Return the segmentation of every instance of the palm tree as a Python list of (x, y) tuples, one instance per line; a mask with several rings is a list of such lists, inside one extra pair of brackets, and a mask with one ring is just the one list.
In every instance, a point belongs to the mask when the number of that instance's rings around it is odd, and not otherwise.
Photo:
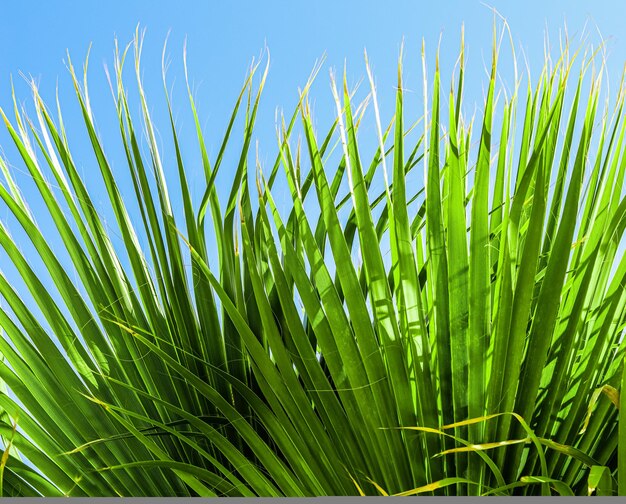
[[(275, 162), (264, 169), (251, 151), (255, 121), (268, 66), (257, 79), (258, 63), (251, 70), (236, 101), (215, 159), (210, 159), (191, 91), (189, 97), (205, 179), (203, 197), (193, 201), (171, 105), (166, 93), (176, 164), (165, 166), (140, 76), (141, 36), (131, 46), (142, 117), (134, 118), (122, 78), (128, 49), (116, 52), (113, 88), (120, 135), (135, 198), (124, 197), (95, 124), (86, 83), (69, 63), (82, 118), (116, 223), (105, 223), (76, 165), (61, 113), (48, 107), (32, 82), (34, 114), (28, 115), (16, 105), (13, 120), (2, 111), (4, 123), (38, 194), (24, 194), (5, 160), (0, 195), (11, 218), (0, 222), (0, 241), (5, 257), (0, 283), (1, 364), (0, 427), (4, 448), (0, 471), (3, 495), (142, 496), (284, 496), (378, 494), (626, 494), (626, 445), (619, 440), (626, 423), (618, 418), (624, 356), (626, 258), (620, 245), (626, 223), (623, 86), (612, 101), (602, 102), (601, 74), (589, 69), (597, 57), (563, 54), (524, 92), (516, 75), (513, 93), (498, 89), (496, 44), (485, 101), (479, 116), (468, 121), (463, 108), (464, 44), (447, 106), (441, 102), (439, 64), (431, 81), (424, 80), (425, 117), (406, 128), (401, 56), (399, 60), (395, 115), (383, 129), (373, 75), (366, 63), (370, 94), (359, 106), (347, 86), (331, 77), (337, 119), (320, 134), (314, 129), (308, 95), (321, 64), (317, 64), (293, 114), (279, 121)], [(366, 160), (356, 134), (365, 120), (375, 125), (378, 139), (374, 156)], [(221, 199), (215, 183), (227, 151), (233, 159), (231, 193)], [(279, 211), (272, 194), (282, 179), (291, 196), (287, 213)], [(30, 206), (39, 197), (52, 225), (40, 226)], [(62, 264), (51, 243), (71, 259), (71, 269)], [(243, 138), (233, 141), (237, 120), (245, 123)], [(8, 266), (22, 279), (16, 284), (6, 272)], [(165, 183), (173, 173), (180, 184)]]

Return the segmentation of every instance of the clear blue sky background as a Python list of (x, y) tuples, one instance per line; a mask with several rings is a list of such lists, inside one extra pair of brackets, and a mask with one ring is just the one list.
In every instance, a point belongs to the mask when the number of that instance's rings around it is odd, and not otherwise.
[[(431, 66), (440, 37), (444, 87), (457, 56), (461, 24), (465, 24), (468, 61), (467, 102), (481, 101), (485, 67), (489, 58), (493, 15), (488, 5), (496, 8), (508, 20), (520, 58), (522, 48), (535, 75), (543, 64), (545, 33), (549, 33), (552, 44), (558, 46), (558, 36), (566, 21), (573, 40), (586, 28), (592, 42), (599, 41), (598, 32), (609, 41), (609, 71), (614, 82), (619, 78), (626, 54), (626, 36), (623, 32), (626, 4), (621, 0), (568, 0), (486, 1), (473, 0), (407, 1), (277, 1), (190, 1), (136, 0), (97, 2), (66, 0), (43, 2), (2, 2), (0, 9), (0, 107), (10, 108), (10, 76), (15, 82), (19, 101), (27, 100), (29, 92), (19, 73), (35, 76), (45, 97), (52, 100), (57, 80), (69, 130), (80, 121), (72, 100), (72, 87), (64, 63), (67, 49), (78, 67), (91, 43), (90, 87), (99, 127), (105, 140), (116, 137), (114, 110), (102, 66), (112, 61), (114, 35), (124, 44), (131, 40), (138, 22), (147, 30), (143, 60), (147, 91), (158, 121), (165, 132), (160, 66), (162, 45), (170, 31), (171, 83), (175, 83), (174, 107), (182, 132), (189, 132), (190, 144), (185, 146), (195, 151), (191, 137), (193, 132), (183, 91), (182, 52), (183, 40), (188, 39), (190, 73), (212, 152), (217, 148), (217, 136), (223, 132), (229, 113), (252, 56), (258, 56), (265, 45), (271, 50), (271, 67), (258, 124), (259, 137), (266, 152), (272, 153), (275, 107), (292, 108), (297, 100), (297, 87), (303, 85), (316, 60), (324, 53), (328, 56), (314, 95), (319, 118), (331, 117), (332, 107), (328, 85), (328, 68), (341, 68), (347, 59), (349, 83), (354, 84), (365, 75), (362, 49), (367, 48), (377, 79), (384, 118), (391, 117), (396, 58), (401, 39), (406, 41), (405, 86), (414, 92), (417, 103), (421, 94), (420, 41), (425, 38)], [(0, 145), (7, 146), (6, 135), (1, 132)], [(117, 143), (110, 153), (114, 162)]]
[[(125, 183), (124, 159), (116, 127), (114, 108), (102, 66), (111, 67), (115, 35), (123, 45), (132, 39), (137, 23), (147, 29), (143, 59), (147, 93), (162, 133), (166, 159), (172, 156), (160, 77), (161, 52), (167, 33), (171, 31), (168, 47), (172, 61), (169, 84), (175, 83), (174, 106), (178, 126), (184, 135), (183, 148), (187, 159), (197, 159), (197, 147), (186, 101), (181, 60), (184, 38), (189, 42), (189, 69), (213, 160), (230, 111), (252, 57), (259, 55), (266, 44), (271, 52), (271, 68), (257, 125), (257, 137), (261, 142), (261, 158), (269, 164), (275, 151), (274, 112), (276, 107), (292, 108), (297, 102), (297, 88), (304, 84), (317, 58), (326, 53), (327, 60), (314, 90), (318, 120), (329, 119), (333, 111), (328, 84), (328, 68), (341, 68), (347, 59), (349, 83), (353, 84), (365, 75), (362, 49), (367, 48), (377, 78), (384, 122), (391, 117), (396, 61), (401, 40), (405, 38), (405, 85), (415, 95), (406, 103), (418, 103), (421, 98), (420, 43), (425, 38), (431, 70), (435, 51), (441, 37), (441, 58), (444, 71), (444, 89), (458, 53), (460, 27), (465, 24), (468, 66), (466, 101), (481, 103), (485, 71), (490, 55), (493, 15), (489, 7), (478, 0), (386, 1), (216, 1), (111, 0), (102, 2), (60, 0), (44, 2), (1, 2), (0, 7), (0, 107), (11, 109), (10, 77), (15, 81), (18, 100), (27, 102), (29, 91), (19, 74), (34, 75), (45, 98), (52, 101), (57, 81), (75, 158), (88, 179), (98, 170), (82, 131), (70, 80), (64, 65), (68, 49), (75, 65), (79, 66), (91, 42), (90, 89), (99, 128), (116, 172)], [(494, 0), (487, 2), (508, 19), (519, 56), (523, 50), (535, 75), (543, 64), (545, 33), (558, 48), (558, 34), (565, 22), (574, 41), (586, 27), (591, 43), (599, 40), (598, 31), (608, 42), (609, 58), (608, 69), (612, 82), (617, 86), (626, 55), (626, 3), (622, 0), (537, 0), (515, 1)], [(0, 132), (0, 143), (28, 192), (28, 181), (4, 130)], [(195, 193), (202, 189), (201, 169), (193, 168), (191, 181)], [(229, 173), (226, 169), (219, 183), (227, 184)], [(417, 111), (411, 117), (416, 120), (422, 111)]]
[[(15, 81), (19, 101), (28, 99), (28, 89), (18, 74), (32, 75), (38, 80), (45, 97), (52, 99), (57, 80), (70, 129), (74, 122), (71, 84), (63, 63), (68, 49), (76, 66), (80, 64), (91, 42), (90, 87), (101, 131), (105, 139), (115, 135), (112, 104), (102, 65), (112, 62), (114, 35), (124, 44), (131, 40), (138, 22), (147, 29), (143, 59), (148, 93), (159, 121), (163, 95), (159, 73), (161, 51), (166, 35), (170, 30), (171, 82), (176, 81), (174, 107), (183, 131), (192, 132), (183, 91), (182, 48), (185, 37), (188, 41), (190, 74), (196, 91), (202, 119), (209, 135), (221, 134), (251, 58), (259, 55), (265, 44), (271, 50), (271, 68), (259, 120), (259, 131), (269, 131), (260, 140), (269, 142), (268, 151), (273, 147), (274, 109), (278, 106), (290, 109), (297, 101), (297, 87), (303, 85), (316, 59), (326, 52), (327, 59), (314, 95), (319, 101), (318, 113), (325, 117), (325, 106), (332, 106), (328, 84), (328, 67), (343, 68), (344, 58), (348, 63), (349, 82), (353, 84), (365, 75), (362, 49), (367, 48), (379, 84), (382, 106), (392, 104), (396, 57), (403, 36), (406, 43), (406, 86), (421, 97), (420, 43), (425, 38), (432, 68), (435, 49), (441, 36), (442, 67), (450, 72), (458, 53), (460, 26), (465, 23), (469, 67), (473, 69), (467, 82), (467, 102), (481, 101), (485, 65), (489, 58), (493, 16), (488, 5), (495, 7), (509, 21), (518, 53), (523, 49), (535, 75), (543, 63), (544, 40), (547, 31), (554, 46), (558, 44), (558, 36), (566, 21), (573, 40), (586, 28), (591, 41), (598, 42), (597, 30), (608, 40), (610, 75), (617, 81), (626, 56), (626, 36), (623, 32), (626, 2), (619, 0), (536, 0), (516, 1), (442, 0), (433, 2), (364, 0), (358, 1), (191, 1), (135, 0), (98, 2), (67, 0), (45, 2), (2, 2), (0, 9), (0, 107), (10, 107), (10, 76)], [(0, 136), (1, 143), (6, 146), (6, 136)]]

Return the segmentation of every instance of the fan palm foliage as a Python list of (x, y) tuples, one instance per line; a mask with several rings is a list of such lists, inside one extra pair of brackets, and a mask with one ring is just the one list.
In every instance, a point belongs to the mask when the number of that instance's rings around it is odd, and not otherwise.
[[(597, 54), (564, 53), (524, 92), (516, 78), (514, 92), (499, 89), (495, 43), (485, 100), (478, 116), (469, 122), (463, 112), (464, 48), (448, 99), (442, 95), (438, 62), (432, 79), (424, 78), (425, 117), (407, 128), (400, 56), (394, 116), (384, 128), (372, 73), (366, 64), (370, 93), (358, 106), (347, 84), (330, 77), (337, 118), (319, 134), (314, 126), (308, 94), (319, 65), (302, 91), (294, 115), (278, 121), (276, 160), (264, 169), (253, 155), (253, 130), (268, 67), (252, 66), (213, 160), (189, 90), (205, 184), (202, 198), (193, 199), (169, 96), (167, 103), (175, 163), (166, 166), (140, 75), (141, 36), (133, 44), (116, 55), (113, 88), (121, 141), (135, 200), (125, 197), (96, 127), (86, 82), (69, 63), (78, 105), (115, 223), (106, 223), (79, 172), (59, 107), (49, 109), (32, 82), (34, 113), (2, 111), (5, 126), (39, 194), (24, 194), (5, 160), (0, 195), (11, 218), (0, 223), (0, 242), (7, 262), (23, 281), (18, 285), (0, 272), (2, 380), (0, 430), (4, 446), (0, 475), (3, 495), (142, 496), (288, 496), (382, 494), (626, 494), (625, 420), (618, 417), (623, 382), (626, 262), (620, 243), (626, 226), (624, 88), (609, 101), (602, 98), (602, 72), (593, 71)], [(128, 50), (132, 48), (141, 118), (134, 117), (122, 79)], [(357, 132), (365, 120), (376, 126), (375, 154), (366, 160)], [(216, 175), (227, 170), (233, 184), (226, 200), (217, 192)], [(39, 226), (31, 206), (40, 197), (52, 225)], [(275, 200), (277, 180), (283, 180), (290, 196), (286, 213)], [(71, 258), (71, 271), (54, 252), (51, 240)], [(20, 228), (30, 243), (24, 248), (10, 232)], [(244, 126), (243, 137), (235, 140), (239, 120)]]

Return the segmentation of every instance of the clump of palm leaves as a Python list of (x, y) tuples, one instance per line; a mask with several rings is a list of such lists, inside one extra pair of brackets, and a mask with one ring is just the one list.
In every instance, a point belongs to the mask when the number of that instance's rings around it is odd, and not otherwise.
[[(0, 161), (4, 178), (0, 195), (11, 218), (0, 223), (0, 245), (20, 284), (0, 272), (1, 379), (2, 493), (6, 495), (138, 496), (147, 495), (295, 496), (369, 494), (626, 494), (626, 445), (619, 440), (626, 423), (617, 417), (623, 378), (626, 262), (620, 243), (626, 222), (623, 88), (612, 101), (602, 102), (601, 73), (592, 72), (595, 55), (570, 57), (567, 48), (554, 66), (546, 65), (534, 87), (498, 91), (496, 46), (481, 115), (467, 122), (463, 109), (464, 49), (446, 107), (437, 64), (433, 80), (424, 79), (425, 115), (417, 128), (406, 127), (401, 57), (394, 115), (384, 129), (372, 75), (368, 64), (369, 100), (357, 106), (347, 84), (331, 80), (337, 119), (320, 133), (314, 129), (308, 95), (317, 66), (292, 116), (279, 121), (276, 161), (263, 169), (252, 155), (253, 129), (267, 70), (255, 81), (256, 64), (247, 77), (220, 143), (204, 137), (191, 91), (189, 97), (205, 179), (203, 196), (193, 200), (169, 97), (167, 103), (176, 162), (165, 166), (140, 76), (141, 38), (132, 45), (142, 118), (133, 117), (122, 77), (127, 50), (116, 53), (113, 88), (122, 144), (135, 199), (125, 199), (97, 131), (85, 80), (68, 64), (93, 155), (89, 169), (99, 170), (116, 224), (106, 223), (79, 171), (60, 111), (47, 108), (33, 82), (34, 113), (28, 115), (16, 105), (12, 120), (3, 112), (4, 123), (39, 194), (23, 194), (7, 162)], [(366, 120), (376, 127), (376, 152), (366, 160), (357, 129)], [(30, 206), (38, 196), (52, 225), (39, 227)], [(216, 187), (217, 173), (227, 171), (233, 184), (226, 200)], [(291, 194), (286, 213), (273, 197), (280, 180)], [(20, 227), (30, 242), (26, 248), (10, 233)], [(71, 270), (54, 252), (52, 243), (71, 259)], [(244, 123), (243, 139), (233, 140), (238, 120)], [(211, 160), (208, 142), (220, 146)], [(236, 163), (225, 166), (226, 151)]]

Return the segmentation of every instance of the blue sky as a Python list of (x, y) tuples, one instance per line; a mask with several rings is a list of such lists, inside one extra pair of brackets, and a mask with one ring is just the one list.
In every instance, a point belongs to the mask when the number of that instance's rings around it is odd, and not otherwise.
[[(353, 86), (365, 73), (362, 50), (366, 47), (377, 79), (383, 122), (391, 117), (394, 97), (395, 67), (401, 40), (405, 40), (405, 83), (408, 107), (421, 101), (420, 42), (425, 39), (431, 71), (440, 39), (444, 89), (458, 54), (460, 29), (464, 23), (468, 66), (465, 100), (480, 105), (491, 46), (493, 7), (508, 20), (518, 55), (524, 54), (535, 76), (543, 64), (545, 35), (558, 50), (559, 33), (567, 22), (568, 32), (575, 42), (584, 30), (593, 44), (605, 37), (609, 54), (608, 73), (616, 86), (626, 56), (626, 36), (623, 32), (626, 2), (619, 0), (589, 2), (584, 0), (514, 1), (442, 0), (437, 2), (399, 1), (242, 1), (238, 2), (138, 0), (95, 2), (61, 0), (52, 2), (3, 2), (0, 8), (0, 107), (11, 110), (10, 83), (13, 77), (19, 102), (27, 101), (30, 94), (21, 74), (34, 76), (45, 99), (52, 103), (57, 82), (74, 156), (88, 183), (97, 170), (94, 159), (86, 142), (65, 63), (67, 49), (78, 68), (91, 44), (90, 91), (98, 125), (113, 166), (123, 185), (127, 181), (113, 105), (103, 66), (111, 68), (115, 35), (123, 45), (131, 41), (138, 22), (146, 31), (143, 60), (146, 89), (156, 123), (161, 127), (166, 160), (173, 155), (167, 128), (160, 72), (161, 52), (168, 32), (171, 64), (168, 85), (174, 85), (173, 104), (179, 130), (183, 135), (183, 152), (187, 159), (197, 159), (197, 146), (184, 90), (182, 66), (183, 41), (187, 39), (190, 76), (208, 143), (210, 158), (214, 158), (232, 106), (252, 58), (267, 46), (271, 53), (270, 72), (257, 123), (261, 160), (270, 164), (275, 154), (274, 117), (276, 106), (289, 110), (296, 104), (298, 87), (304, 84), (316, 60), (325, 53), (327, 58), (312, 95), (321, 131), (334, 112), (328, 81), (328, 68), (342, 69), (346, 60), (348, 80)], [(0, 143), (27, 195), (29, 185), (5, 131), (1, 130)], [(189, 180), (196, 195), (202, 190), (203, 177), (200, 169), (193, 169)], [(223, 192), (229, 181), (229, 172), (225, 168), (219, 180)], [(503, 79), (511, 78), (510, 65), (503, 64)], [(112, 218), (103, 198), (101, 211)], [(422, 112), (417, 109), (410, 119), (417, 119)], [(40, 224), (47, 225), (43, 215)]]
[[(626, 52), (626, 36), (623, 32), (626, 3), (620, 0), (590, 2), (581, 0), (514, 1), (442, 0), (437, 2), (401, 1), (235, 1), (228, 2), (183, 0), (175, 2), (139, 0), (96, 2), (60, 0), (52, 2), (3, 2), (0, 12), (0, 32), (4, 41), (0, 46), (0, 107), (10, 108), (10, 77), (15, 81), (19, 101), (27, 99), (30, 94), (20, 74), (32, 75), (40, 84), (44, 97), (52, 99), (57, 81), (70, 129), (73, 122), (72, 87), (64, 64), (67, 49), (78, 67), (91, 43), (90, 88), (103, 138), (116, 133), (112, 105), (103, 67), (112, 62), (114, 36), (123, 44), (129, 42), (138, 23), (147, 29), (143, 62), (148, 96), (159, 120), (163, 96), (160, 78), (161, 49), (168, 32), (171, 61), (170, 82), (180, 93), (174, 96), (174, 108), (181, 127), (192, 126), (187, 119), (188, 108), (183, 91), (182, 50), (184, 38), (188, 41), (190, 74), (197, 96), (201, 117), (209, 134), (222, 132), (232, 105), (253, 56), (258, 56), (266, 45), (271, 53), (271, 67), (259, 118), (259, 131), (270, 131), (267, 142), (273, 142), (274, 107), (292, 108), (297, 99), (297, 87), (303, 85), (317, 58), (326, 53), (327, 58), (314, 95), (319, 101), (319, 113), (323, 115), (326, 107), (332, 105), (328, 84), (328, 68), (341, 68), (347, 60), (349, 83), (354, 84), (365, 75), (362, 50), (366, 47), (377, 79), (383, 114), (392, 103), (396, 60), (401, 40), (405, 39), (405, 85), (419, 97), (421, 83), (420, 46), (422, 38), (426, 41), (431, 69), (436, 47), (441, 37), (441, 57), (444, 74), (452, 69), (458, 53), (460, 26), (465, 24), (468, 63), (467, 102), (481, 101), (485, 62), (489, 59), (494, 6), (509, 21), (518, 55), (525, 54), (532, 70), (537, 71), (543, 63), (545, 33), (549, 34), (551, 43), (558, 46), (558, 35), (566, 22), (573, 40), (586, 28), (592, 42), (599, 41), (598, 31), (607, 40), (610, 56), (608, 69), (614, 80), (619, 77)], [(6, 146), (6, 136), (0, 135), (0, 143)]]
[[(288, 110), (296, 104), (298, 87), (304, 84), (317, 58), (326, 53), (327, 59), (315, 89), (318, 118), (331, 117), (332, 103), (328, 85), (328, 68), (341, 68), (347, 60), (349, 83), (354, 84), (365, 75), (362, 50), (366, 47), (377, 79), (383, 117), (391, 117), (396, 60), (401, 40), (405, 40), (405, 86), (414, 93), (416, 103), (421, 95), (420, 43), (425, 40), (431, 67), (440, 38), (444, 85), (457, 57), (461, 24), (465, 24), (468, 65), (466, 103), (481, 102), (484, 81), (484, 67), (489, 56), (493, 15), (490, 7), (494, 7), (509, 21), (518, 55), (524, 53), (535, 75), (542, 65), (546, 32), (557, 47), (559, 32), (566, 22), (573, 40), (585, 29), (594, 43), (599, 40), (598, 31), (609, 43), (609, 72), (616, 81), (623, 67), (626, 41), (622, 23), (626, 15), (626, 2), (615, 0), (591, 2), (580, 0), (519, 1), (442, 0), (437, 2), (401, 1), (235, 1), (227, 2), (182, 0), (175, 2), (139, 0), (96, 2), (61, 0), (50, 2), (3, 2), (0, 11), (0, 106), (10, 110), (10, 77), (14, 80), (19, 101), (28, 100), (29, 91), (20, 74), (31, 75), (39, 82), (44, 98), (52, 100), (57, 82), (69, 129), (80, 120), (76, 111), (70, 79), (64, 65), (67, 50), (78, 67), (91, 43), (90, 90), (103, 139), (116, 137), (113, 106), (103, 68), (105, 64), (111, 65), (115, 35), (123, 45), (131, 40), (138, 22), (147, 29), (143, 59), (146, 88), (158, 123), (165, 120), (160, 70), (162, 45), (169, 31), (170, 85), (174, 84), (174, 108), (179, 126), (193, 135), (183, 90), (182, 51), (184, 38), (188, 40), (190, 73), (207, 136), (217, 141), (208, 147), (215, 149), (251, 59), (267, 46), (271, 53), (271, 66), (258, 121), (261, 148), (270, 152), (274, 146), (274, 113), (277, 106)], [(0, 133), (0, 145), (7, 146), (5, 131)], [(81, 155), (80, 141), (76, 153)], [(502, 74), (507, 78), (506, 64)]]
[(93, 42), (94, 63), (110, 55), (113, 35), (129, 40), (138, 22), (149, 29), (149, 45), (159, 51), (168, 29), (175, 48), (186, 35), (195, 58), (194, 76), (206, 81), (213, 76), (211, 86), (218, 90), (228, 89), (237, 82), (247, 61), (267, 43), (272, 51), (274, 81), (284, 81), (285, 89), (291, 89), (306, 76), (316, 57), (326, 50), (330, 64), (340, 63), (345, 59), (359, 61), (365, 45), (380, 68), (393, 60), (402, 36), (412, 47), (424, 37), (429, 44), (435, 44), (442, 33), (445, 41), (456, 40), (461, 22), (466, 24), (468, 47), (478, 52), (488, 46), (492, 16), (487, 5), (495, 7), (508, 19), (516, 39), (533, 55), (541, 52), (545, 27), (556, 33), (566, 19), (572, 33), (579, 32), (585, 23), (596, 24), (605, 37), (615, 37), (614, 51), (621, 55), (626, 45), (622, 31), (626, 5), (619, 0), (609, 0), (593, 2), (578, 0), (522, 1), (442, 0), (438, 2), (400, 1), (319, 1), (311, 2), (266, 0), (261, 2), (245, 1), (220, 2), (144, 0), (93, 2), (58, 0), (53, 2), (3, 2), (0, 19), (0, 27), (4, 42), (0, 48), (0, 77), (5, 91), (8, 76), (21, 71), (43, 76), (50, 81), (62, 72), (61, 61), (67, 48), (77, 58), (83, 55), (89, 42)]

